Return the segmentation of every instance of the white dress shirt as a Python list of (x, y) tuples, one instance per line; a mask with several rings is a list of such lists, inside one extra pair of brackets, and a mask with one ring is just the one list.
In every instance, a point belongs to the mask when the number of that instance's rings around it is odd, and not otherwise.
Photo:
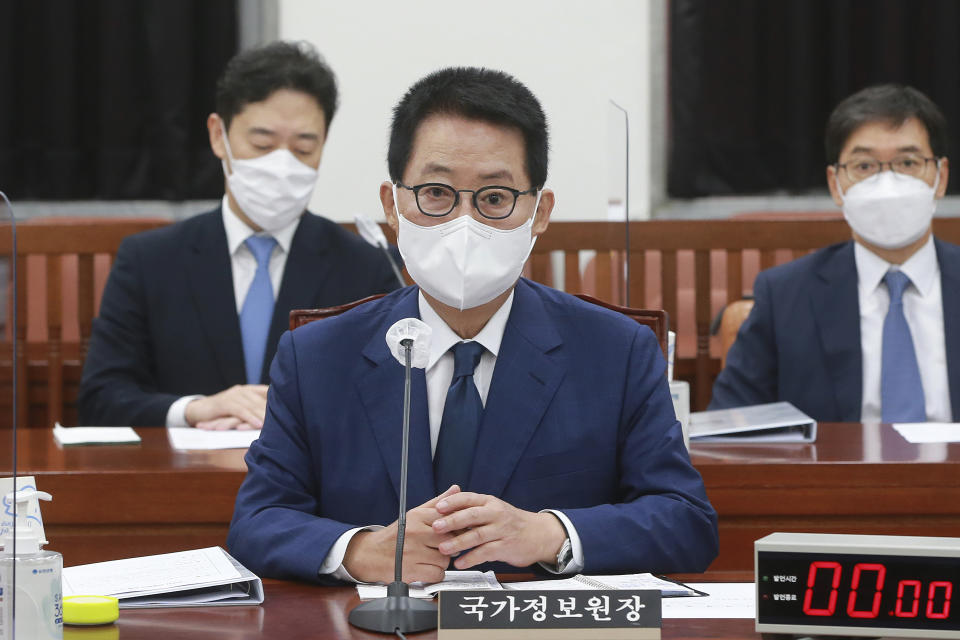
[(856, 241), (854, 251), (858, 280), (863, 384), (861, 423), (881, 422), (881, 374), (883, 325), (890, 303), (889, 293), (882, 279), (889, 269), (899, 269), (909, 277), (911, 282), (904, 291), (903, 298), (904, 312), (910, 331), (919, 367), (924, 394), (927, 421), (948, 422), (953, 421), (948, 382), (940, 270), (932, 235), (925, 244), (902, 265), (892, 265)]
[[(300, 219), (296, 220), (273, 234), (262, 232), (256, 233), (240, 219), (230, 206), (226, 195), (223, 196), (221, 211), (230, 259), (237, 314), (241, 311), (244, 300), (255, 275), (257, 267), (256, 259), (245, 243), (247, 238), (254, 235), (273, 236), (277, 242), (270, 257), (269, 270), (274, 298), (276, 300), (293, 237)], [(166, 427), (189, 427), (185, 417), (185, 410), (190, 401), (202, 396), (197, 395), (183, 396), (170, 405), (166, 418)]]
[[(430, 356), (425, 370), (431, 450), (435, 454), (447, 392), (453, 378), (455, 357), (450, 348), (463, 340), (440, 317), (420, 292), (418, 301), (421, 320), (431, 327)], [(486, 348), (474, 372), (474, 381), (482, 402), (485, 406), (498, 354), (514, 298), (513, 292), (473, 339)], [(342, 565), (349, 542), (356, 533), (366, 530), (378, 530), (380, 526), (354, 528), (341, 535), (331, 548), (320, 569), (320, 574), (329, 574), (338, 579), (357, 582)], [(543, 511), (551, 513), (561, 521), (571, 542), (573, 557), (563, 574), (579, 573), (583, 566), (583, 548), (573, 523), (561, 512), (548, 509)], [(546, 570), (556, 573), (551, 566), (543, 565)]]

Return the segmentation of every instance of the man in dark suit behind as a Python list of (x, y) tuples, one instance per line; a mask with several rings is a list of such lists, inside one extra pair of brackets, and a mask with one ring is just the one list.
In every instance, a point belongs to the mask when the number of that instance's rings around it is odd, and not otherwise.
[(217, 86), (216, 109), (207, 122), (213, 153), (223, 161), (226, 185), (221, 207), (173, 225), (127, 238), (121, 245), (105, 289), (93, 331), (78, 398), (81, 424), (193, 426), (214, 429), (259, 429), (265, 414), (267, 371), (291, 309), (333, 306), (397, 288), (398, 283), (384, 254), (335, 223), (306, 211), (316, 178), (326, 136), (337, 106), (337, 88), (333, 73), (310, 46), (279, 42), (239, 54), (229, 62)]
[(931, 421), (952, 422), (960, 416), (960, 248), (932, 237), (931, 221), (936, 202), (946, 190), (949, 171), (945, 118), (935, 104), (920, 92), (907, 86), (883, 85), (862, 90), (840, 103), (829, 118), (826, 134), (827, 181), (832, 195), (851, 227), (854, 240), (826, 248), (798, 260), (760, 273), (754, 286), (755, 305), (728, 354), (726, 365), (714, 385), (711, 409), (723, 408), (786, 400), (820, 421), (905, 422)]

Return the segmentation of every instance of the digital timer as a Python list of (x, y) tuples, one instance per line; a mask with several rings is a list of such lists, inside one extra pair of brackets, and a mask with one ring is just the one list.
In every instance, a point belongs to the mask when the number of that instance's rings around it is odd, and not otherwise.
[(760, 632), (903, 637), (960, 638), (960, 594), (953, 593), (960, 585), (960, 538), (823, 534), (775, 533), (755, 541), (755, 573), (757, 592), (756, 630)]

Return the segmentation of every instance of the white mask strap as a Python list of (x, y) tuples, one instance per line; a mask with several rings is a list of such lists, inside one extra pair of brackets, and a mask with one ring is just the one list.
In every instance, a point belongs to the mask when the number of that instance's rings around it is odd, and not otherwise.
[[(227, 127), (225, 122), (218, 113), (216, 118), (220, 119), (222, 139), (224, 143), (227, 156), (228, 161), (229, 159), (231, 170), (234, 163), (234, 158), (227, 134)], [(226, 174), (226, 165), (224, 168)]]

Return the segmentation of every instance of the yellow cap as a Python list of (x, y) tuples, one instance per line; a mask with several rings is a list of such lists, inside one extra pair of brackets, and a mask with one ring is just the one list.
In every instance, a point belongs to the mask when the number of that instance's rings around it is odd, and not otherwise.
[(90, 596), (79, 595), (75, 596), (68, 596), (63, 598), (63, 620), (66, 625), (101, 625), (113, 623), (119, 616), (118, 600), (112, 597), (104, 596)]

